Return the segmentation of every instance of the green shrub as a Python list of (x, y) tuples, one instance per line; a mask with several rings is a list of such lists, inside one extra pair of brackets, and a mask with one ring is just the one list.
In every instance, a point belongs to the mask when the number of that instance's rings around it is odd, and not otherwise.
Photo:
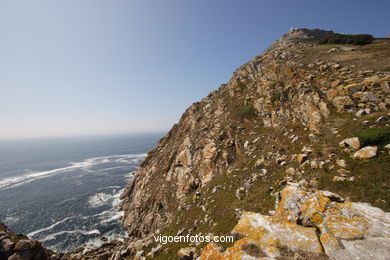
[(385, 145), (389, 143), (390, 143), (390, 128), (388, 127), (382, 127), (380, 128), (372, 128), (366, 129), (362, 131), (358, 134), (359, 139), (363, 146), (368, 145)]
[(320, 44), (343, 44), (362, 45), (369, 44), (373, 42), (374, 38), (372, 35), (366, 34), (357, 34), (351, 35), (337, 34), (333, 34), (319, 41)]
[(269, 87), (269, 88), (274, 89), (275, 89), (278, 84), (278, 82), (274, 82), (270, 84)]
[(257, 112), (255, 108), (251, 105), (247, 105), (245, 106), (239, 107), (237, 111), (238, 116), (244, 118), (249, 118), (257, 116)]
[(318, 42), (321, 44), (339, 44), (344, 43), (344, 41), (345, 35), (341, 34), (335, 34), (328, 36)]
[(281, 93), (280, 93), (276, 91), (276, 93), (275, 91), (271, 97), (271, 99), (270, 99), (272, 103), (276, 103), (274, 102), (279, 101), (281, 97)]

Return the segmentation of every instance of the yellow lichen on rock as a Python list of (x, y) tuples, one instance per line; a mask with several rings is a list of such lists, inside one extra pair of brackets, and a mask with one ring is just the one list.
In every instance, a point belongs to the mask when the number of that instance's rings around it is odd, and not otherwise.
[(281, 198), (282, 198), (275, 212), (275, 218), (276, 218), (282, 221), (291, 221), (295, 222), (297, 217), (298, 217), (298, 212), (297, 210), (299, 205), (299, 201), (302, 199), (305, 194), (304, 191), (300, 190), (297, 186), (291, 185), (290, 185), (281, 191)]
[(259, 247), (257, 243), (253, 240), (248, 238), (244, 238), (239, 240), (235, 243), (233, 247), (228, 248), (226, 251), (222, 252), (222, 248), (219, 247), (213, 243), (208, 244), (203, 250), (202, 254), (200, 258), (202, 260), (220, 260), (225, 259), (229, 260), (246, 259), (256, 259), (263, 260), (267, 259), (266, 256)]
[(287, 221), (280, 221), (272, 216), (264, 216), (260, 214), (249, 212), (245, 212), (236, 226), (233, 231), (233, 233), (249, 238), (257, 242), (261, 249), (265, 252), (274, 257), (278, 255), (278, 248), (285, 247), (295, 250), (302, 250), (312, 252), (320, 253), (324, 252), (316, 234), (316, 230), (313, 228), (304, 227)]
[(321, 219), (320, 216), (326, 209), (326, 207), (330, 201), (330, 199), (324, 195), (324, 194), (319, 191), (317, 191), (314, 193), (301, 203), (301, 209), (300, 207), (301, 216), (302, 218), (306, 218), (310, 219), (314, 221), (313, 217), (314, 218), (318, 221)]
[[(367, 204), (346, 202), (339, 195), (326, 191), (309, 189), (295, 183), (290, 183), (280, 193), (280, 201), (273, 216), (267, 216), (251, 212), (244, 212), (232, 233), (244, 238), (236, 242), (234, 246), (221, 253), (214, 244), (209, 244), (203, 251), (201, 259), (264, 259), (274, 259), (282, 256), (283, 248), (293, 252), (305, 252), (315, 256), (324, 253), (333, 259), (372, 259), (368, 256), (376, 255), (380, 252), (390, 250), (390, 214), (382, 211)], [(260, 254), (247, 258), (245, 248), (254, 247)]]
[(367, 222), (364, 218), (360, 217), (352, 217), (352, 218), (344, 216), (338, 215), (331, 215), (326, 218), (324, 223), (328, 228), (330, 232), (334, 236), (338, 238), (347, 239), (358, 239), (363, 238), (368, 228)]
[(325, 251), (329, 250), (330, 249), (336, 249), (340, 248), (340, 246), (336, 238), (332, 235), (328, 233), (322, 233), (320, 236), (320, 240)]

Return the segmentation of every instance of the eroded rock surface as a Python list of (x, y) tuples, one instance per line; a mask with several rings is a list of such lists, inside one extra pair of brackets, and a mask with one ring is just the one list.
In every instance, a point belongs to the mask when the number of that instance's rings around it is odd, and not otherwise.
[(52, 255), (52, 252), (43, 248), (40, 242), (33, 240), (31, 240), (26, 236), (22, 234), (17, 234), (12, 232), (0, 221), (0, 259), (3, 260), (9, 259), (10, 260), (45, 260), (50, 259), (50, 255)]
[(377, 155), (378, 146), (366, 146), (359, 150), (355, 153), (353, 154), (353, 158), (358, 159), (368, 159), (373, 157)]
[[(346, 201), (336, 194), (330, 192), (306, 188), (296, 183), (291, 183), (280, 192), (280, 202), (276, 205), (275, 216), (267, 216), (251, 212), (244, 212), (232, 233), (243, 237), (232, 247), (223, 252), (214, 244), (209, 244), (202, 253), (201, 259), (274, 259), (281, 256), (281, 249), (286, 248), (292, 251), (309, 253), (314, 257), (322, 257), (327, 256), (331, 259), (387, 259), (390, 254), (390, 213), (385, 213), (381, 209), (373, 207), (365, 203), (354, 203)], [(255, 247), (259, 253), (257, 256), (250, 255), (244, 248)]]

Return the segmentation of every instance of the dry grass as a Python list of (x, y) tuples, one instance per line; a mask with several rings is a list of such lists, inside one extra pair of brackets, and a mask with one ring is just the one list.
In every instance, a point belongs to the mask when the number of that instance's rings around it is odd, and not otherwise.
[[(390, 62), (390, 39), (377, 39), (373, 43), (364, 46), (344, 45), (337, 44), (327, 45), (323, 45), (313, 44), (313, 47), (309, 48), (305, 50), (304, 60), (308, 63), (318, 59), (325, 60), (332, 62), (338, 63), (341, 65), (355, 65), (358, 70), (368, 70), (370, 69), (380, 71), (388, 71)], [(355, 51), (343, 51), (328, 53), (328, 50), (335, 47), (347, 47), (345, 46), (351, 47), (355, 49)]]

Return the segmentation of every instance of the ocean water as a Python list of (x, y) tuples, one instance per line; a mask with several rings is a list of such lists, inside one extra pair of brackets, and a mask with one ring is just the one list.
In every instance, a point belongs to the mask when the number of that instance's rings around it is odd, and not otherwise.
[(120, 200), (120, 195), (132, 174), (136, 170), (148, 151), (152, 149), (162, 134), (139, 134), (131, 135), (84, 137), (50, 138), (0, 141), (0, 219), (14, 232), (27, 234), (31, 238), (42, 241), (45, 246), (53, 250), (65, 252), (73, 250), (83, 245), (90, 247), (97, 246), (102, 243), (102, 236), (108, 239), (123, 238), (126, 234), (120, 223), (120, 218), (123, 213), (118, 211)]

